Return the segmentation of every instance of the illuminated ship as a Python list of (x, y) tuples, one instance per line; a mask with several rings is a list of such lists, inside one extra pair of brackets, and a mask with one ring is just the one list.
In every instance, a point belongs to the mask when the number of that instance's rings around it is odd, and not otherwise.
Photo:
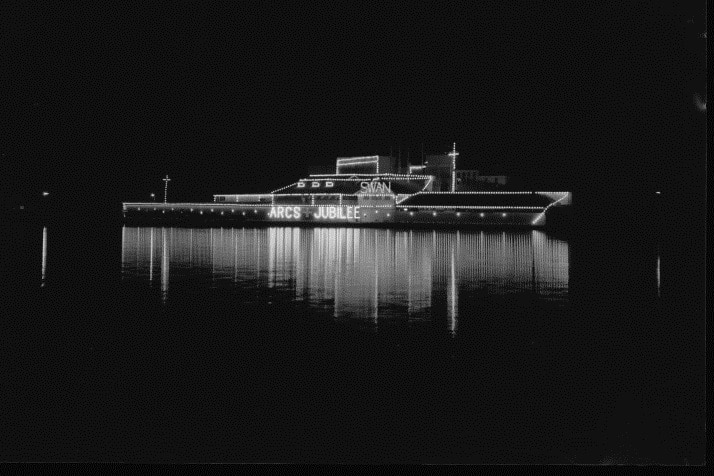
[(335, 173), (312, 174), (289, 185), (265, 194), (216, 194), (210, 203), (123, 203), (124, 220), (131, 222), (211, 223), (339, 225), (410, 226), (516, 226), (539, 227), (545, 226), (549, 208), (571, 204), (571, 192), (483, 190), (457, 190), (456, 147), (443, 161), (434, 160), (425, 166), (411, 167), (404, 174), (396, 165), (393, 157), (380, 156), (337, 158)]

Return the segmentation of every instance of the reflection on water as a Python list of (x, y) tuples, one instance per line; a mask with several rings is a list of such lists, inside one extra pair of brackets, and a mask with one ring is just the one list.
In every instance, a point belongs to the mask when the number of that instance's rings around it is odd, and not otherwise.
[(42, 242), (42, 270), (41, 287), (44, 287), (46, 283), (46, 273), (47, 251), (47, 226), (43, 227)]
[(122, 273), (124, 281), (140, 281), (155, 286), (155, 270), (160, 277), (159, 287), (163, 301), (170, 299), (171, 294), (190, 287), (231, 288), (254, 291), (255, 300), (300, 302), (312, 308), (327, 311), (337, 319), (360, 319), (377, 329), (378, 319), (405, 318), (411, 321), (430, 320), (435, 315), (446, 316), (450, 333), (456, 333), (459, 325), (460, 299), (466, 293), (481, 293), (485, 296), (519, 295), (563, 306), (568, 301), (569, 258), (567, 242), (555, 239), (540, 231), (434, 231), (336, 228), (198, 229), (125, 227), (122, 232)]
[(660, 256), (659, 252), (657, 256), (656, 269), (657, 287), (657, 291), (658, 297), (661, 297), (661, 291), (660, 270)]

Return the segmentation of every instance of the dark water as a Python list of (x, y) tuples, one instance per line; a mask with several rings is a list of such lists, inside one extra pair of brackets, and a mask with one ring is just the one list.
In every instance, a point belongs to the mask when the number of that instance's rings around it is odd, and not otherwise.
[(5, 461), (172, 461), (579, 463), (697, 464), (703, 462), (704, 408), (703, 320), (681, 249), (653, 239), (636, 246), (614, 239), (568, 239), (539, 231), (392, 230), (323, 228), (197, 229), (116, 227), (76, 227), (58, 224), (47, 227), (13, 226), (4, 232), (3, 277), (9, 311), (3, 321), (3, 432), (0, 454)]

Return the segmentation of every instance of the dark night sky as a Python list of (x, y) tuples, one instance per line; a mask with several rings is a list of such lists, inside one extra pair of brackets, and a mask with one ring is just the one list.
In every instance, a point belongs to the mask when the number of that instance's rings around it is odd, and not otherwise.
[(683, 6), (646, 2), (631, 7), (617, 1), (589, 7), (564, 6), (553, 2), (528, 2), (516, 7), (497, 2), (467, 2), (424, 9), (413, 7), (246, 7), (242, 1), (221, 5), (185, 1), (168, 9), (143, 2), (133, 8), (52, 5), (16, 7), (2, 13), (4, 107), (0, 140), (4, 166), (16, 190), (34, 193), (46, 187), (69, 202), (95, 196), (102, 205), (147, 198), (150, 191), (161, 192), (163, 174), (172, 176), (171, 199), (205, 201), (214, 193), (267, 191), (302, 176), (310, 164), (332, 165), (337, 155), (387, 154), (391, 148), (417, 156), (423, 141), (426, 153), (445, 152), (455, 140), (462, 155), (460, 167), (515, 174), (558, 189), (596, 191), (679, 189), (694, 181), (703, 188), (705, 113), (698, 112), (692, 102), (693, 91), (706, 91), (706, 53), (696, 33), (705, 30), (702, 3)]

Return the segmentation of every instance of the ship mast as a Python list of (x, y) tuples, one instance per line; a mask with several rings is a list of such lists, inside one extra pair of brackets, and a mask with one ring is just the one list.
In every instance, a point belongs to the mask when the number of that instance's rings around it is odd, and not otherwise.
[(451, 168), (451, 192), (455, 192), (456, 178), (456, 157), (460, 154), (456, 150), (455, 142), (454, 141), (452, 151), (447, 155), (451, 156), (452, 161)]
[(164, 195), (164, 204), (168, 203), (167, 202), (167, 194), (168, 182), (171, 180), (167, 174), (166, 177), (163, 179), (161, 179), (165, 182)]

